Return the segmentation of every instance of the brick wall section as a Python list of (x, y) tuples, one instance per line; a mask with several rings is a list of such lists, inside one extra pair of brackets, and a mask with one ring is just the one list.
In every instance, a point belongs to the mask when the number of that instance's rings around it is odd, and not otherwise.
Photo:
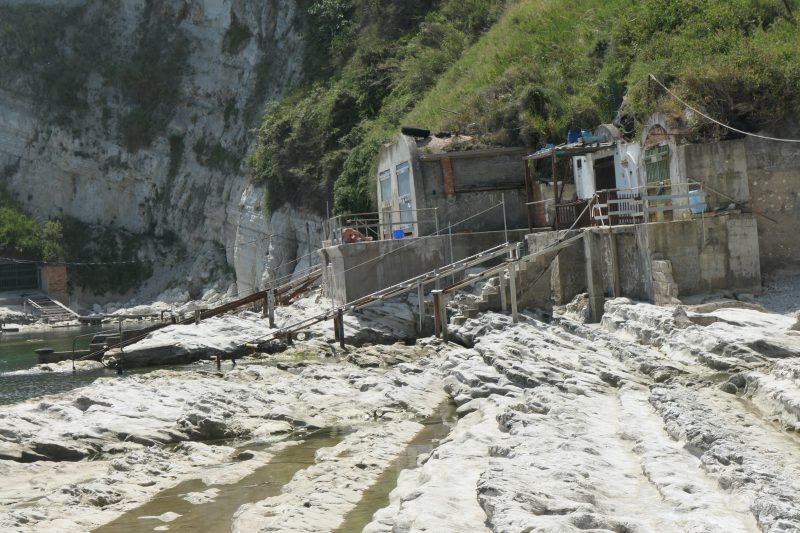
[(443, 176), (444, 191), (447, 196), (451, 196), (455, 194), (455, 180), (453, 172), (452, 163), (451, 159), (449, 157), (441, 158), (441, 164)]
[(42, 271), (43, 277), (43, 288), (45, 288), (49, 296), (54, 299), (63, 300), (67, 297), (68, 280), (66, 266), (62, 265), (49, 265), (44, 267)]

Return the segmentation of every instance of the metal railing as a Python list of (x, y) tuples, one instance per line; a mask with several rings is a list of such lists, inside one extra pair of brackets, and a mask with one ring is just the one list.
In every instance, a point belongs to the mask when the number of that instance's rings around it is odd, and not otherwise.
[(416, 237), (423, 233), (429, 233), (420, 229), (421, 225), (426, 225), (438, 235), (439, 231), (438, 208), (423, 208), (407, 210), (385, 210), (381, 212), (375, 212), (341, 215), (329, 218), (325, 223), (325, 235), (331, 244), (341, 244), (343, 241), (345, 229), (352, 229), (360, 234), (359, 240), (389, 240), (395, 238), (395, 231), (403, 231), (403, 237), (411, 236)]
[[(685, 217), (701, 214), (707, 210), (706, 193), (702, 185), (695, 184), (693, 189), (686, 192), (678, 192), (673, 189), (688, 189), (686, 184), (671, 184), (666, 181), (629, 189), (612, 189), (597, 191), (591, 199), (579, 200), (555, 206), (555, 221), (556, 229), (572, 226), (579, 228), (591, 226), (616, 226), (650, 222), (678, 220)], [(586, 215), (581, 216), (587, 204), (591, 207)]]

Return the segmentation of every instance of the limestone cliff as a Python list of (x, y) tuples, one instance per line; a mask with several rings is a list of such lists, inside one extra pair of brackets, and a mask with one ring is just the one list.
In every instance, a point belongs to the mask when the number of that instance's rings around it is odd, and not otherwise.
[[(37, 1), (1, 0), (0, 15), (0, 179), (25, 208), (40, 219), (73, 217), (87, 224), (118, 228), (157, 241), (176, 236), (188, 253), (181, 266), (186, 272), (169, 271), (170, 276), (212, 278), (211, 272), (235, 272), (240, 293), (263, 284), (265, 275), (307, 264), (307, 258), (295, 261), (319, 242), (319, 217), (285, 207), (268, 216), (262, 209), (263, 190), (248, 183), (243, 162), (254, 141), (250, 129), (257, 125), (264, 107), (302, 79), (304, 16), (296, 0), (105, 0)], [(140, 259), (159, 260), (154, 251), (165, 247), (142, 246)]]

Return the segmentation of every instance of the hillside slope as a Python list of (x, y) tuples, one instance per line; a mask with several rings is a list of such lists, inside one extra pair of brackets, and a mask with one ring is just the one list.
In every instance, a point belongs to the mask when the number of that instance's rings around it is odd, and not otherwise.
[[(388, 42), (384, 24), (364, 22), (365, 2), (343, 0), (338, 2), (318, 1), (312, 5), (337, 5), (352, 19), (326, 33), (337, 60), (318, 68), (319, 76), (269, 111), (260, 130), (259, 148), (250, 163), (253, 179), (266, 183), (275, 206), (286, 200), (319, 208), (333, 188), (336, 211), (363, 211), (371, 208), (372, 180), (378, 145), (389, 140), (403, 124), (478, 134), (483, 144), (538, 146), (564, 137), (568, 128), (589, 128), (612, 119), (625, 98), (627, 112), (637, 122), (656, 109), (678, 115), (683, 109), (647, 81), (651, 72), (688, 101), (724, 121), (744, 129), (778, 131), (797, 126), (800, 95), (800, 34), (794, 14), (797, 1), (735, 0), (606, 1), (592, 2), (586, 0), (442, 1), (407, 22), (400, 36)], [(697, 121), (698, 135), (718, 138), (727, 132)], [(315, 192), (301, 198), (287, 193), (298, 189)], [(291, 146), (296, 140), (305, 142), (295, 150)], [(335, 48), (342, 39), (348, 46)]]

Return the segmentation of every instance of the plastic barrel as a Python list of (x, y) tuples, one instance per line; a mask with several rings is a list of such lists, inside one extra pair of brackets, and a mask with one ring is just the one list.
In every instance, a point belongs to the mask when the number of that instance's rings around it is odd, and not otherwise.
[(577, 143), (581, 133), (580, 130), (571, 130), (571, 128), (568, 132), (567, 137), (567, 142), (568, 144), (572, 144)]

